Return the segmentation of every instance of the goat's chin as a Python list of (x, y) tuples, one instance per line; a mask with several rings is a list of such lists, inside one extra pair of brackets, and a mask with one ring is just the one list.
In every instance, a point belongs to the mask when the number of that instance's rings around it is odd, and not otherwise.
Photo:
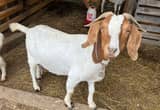
[(136, 61), (138, 58), (138, 54), (134, 54), (136, 55), (130, 56), (130, 57), (132, 61)]

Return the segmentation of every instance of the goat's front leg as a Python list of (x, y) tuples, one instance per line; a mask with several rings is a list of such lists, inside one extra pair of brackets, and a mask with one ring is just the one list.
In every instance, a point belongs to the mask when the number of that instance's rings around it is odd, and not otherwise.
[(1, 67), (2, 76), (1, 77), (1, 81), (5, 81), (6, 79), (6, 64), (4, 60), (2, 58), (1, 62), (0, 67), (1, 65), (0, 69)]
[(66, 83), (66, 91), (67, 91), (66, 95), (64, 99), (65, 105), (70, 109), (68, 110), (72, 110), (73, 106), (71, 100), (72, 95), (74, 91), (74, 87), (79, 83), (77, 80), (70, 78), (70, 76), (69, 76)]
[(95, 110), (96, 109), (96, 105), (94, 101), (93, 102), (93, 98), (95, 90), (94, 82), (88, 82), (88, 89), (89, 93), (88, 98), (88, 104), (91, 109)]
[(33, 63), (30, 62), (29, 64), (31, 77), (32, 78), (33, 86), (34, 90), (36, 91), (40, 91), (40, 88), (37, 82), (36, 77), (36, 67), (37, 65)]

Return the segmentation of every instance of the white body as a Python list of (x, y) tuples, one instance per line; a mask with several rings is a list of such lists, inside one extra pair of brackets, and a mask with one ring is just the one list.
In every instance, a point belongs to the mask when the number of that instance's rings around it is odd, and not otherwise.
[(26, 44), (29, 62), (37, 64), (39, 64), (45, 68), (49, 71), (54, 74), (61, 75), (68, 75), (76, 78), (76, 80), (87, 81), (98, 81), (103, 78), (98, 78), (99, 74), (97, 74), (102, 72), (103, 65), (99, 64), (95, 64), (92, 60), (92, 56), (91, 58), (92, 52), (92, 47), (90, 47), (86, 49), (81, 48), (81, 43), (83, 43), (88, 35), (68, 34), (51, 28), (47, 26), (40, 25), (33, 28), (29, 29), (26, 34)]
[[(41, 73), (39, 65), (43, 66), (45, 68), (53, 74), (60, 75), (64, 75), (68, 76), (66, 87), (67, 93), (64, 100), (66, 105), (69, 107), (72, 107), (71, 102), (71, 96), (74, 90), (74, 87), (79, 83), (83, 81), (89, 82), (88, 83), (89, 88), (88, 103), (90, 108), (96, 108), (96, 105), (93, 100), (93, 95), (95, 90), (94, 86), (94, 82), (99, 81), (103, 79), (105, 75), (105, 67), (108, 63), (110, 61), (104, 61), (101, 63), (95, 64), (93, 61), (92, 56), (93, 46), (86, 48), (85, 49), (81, 47), (81, 44), (87, 39), (87, 35), (81, 34), (69, 34), (43, 25), (39, 25), (32, 28), (28, 28), (20, 24), (16, 23), (12, 23), (9, 28), (13, 31), (19, 30), (25, 33), (26, 33), (26, 45), (28, 58), (28, 62), (30, 67), (30, 71), (32, 78), (33, 84), (33, 88), (36, 90), (40, 90), (40, 88), (35, 78), (39, 78)], [(109, 33), (111, 37), (110, 46), (110, 47), (115, 48), (117, 49), (116, 56), (120, 53), (119, 48), (119, 37), (118, 37), (120, 32), (122, 21), (123, 23), (123, 16), (118, 16), (114, 15), (116, 16), (112, 16), (112, 19), (110, 24), (110, 28), (111, 30), (115, 30)], [(116, 43), (118, 44), (113, 44)]]
[(17, 23), (12, 23), (10, 27), (12, 31), (19, 30), (25, 33), (26, 33), (26, 45), (28, 58), (28, 62), (30, 67), (30, 71), (32, 78), (33, 84), (33, 88), (36, 90), (40, 90), (40, 88), (36, 80), (36, 78), (40, 78), (41, 76), (41, 70), (39, 66), (40, 65), (49, 71), (53, 74), (60, 75), (67, 75), (68, 77), (66, 85), (66, 89), (67, 93), (64, 100), (66, 105), (70, 108), (72, 107), (71, 102), (71, 96), (74, 90), (74, 87), (79, 83), (83, 81), (87, 81), (88, 82), (89, 90), (88, 103), (90, 108), (96, 108), (96, 105), (93, 100), (93, 95), (95, 90), (94, 86), (94, 82), (99, 81), (103, 79), (105, 75), (105, 64), (108, 64), (108, 61), (103, 61), (106, 63), (100, 64), (102, 63), (96, 64), (94, 63), (92, 59), (92, 48), (94, 47), (90, 47), (85, 49), (81, 47), (81, 44), (86, 40), (87, 36), (88, 35), (78, 34), (68, 34), (49, 27), (48, 26), (40, 25), (34, 27), (29, 29)]
[[(0, 67), (2, 75), (1, 76), (1, 81), (4, 81), (6, 78), (6, 64), (2, 56), (0, 56)], [(4, 35), (1, 33), (0, 34), (0, 50), (2, 48), (3, 44)]]

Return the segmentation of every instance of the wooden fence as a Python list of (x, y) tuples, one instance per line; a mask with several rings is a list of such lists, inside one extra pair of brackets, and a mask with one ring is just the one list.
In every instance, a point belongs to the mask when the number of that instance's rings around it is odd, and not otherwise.
[(12, 22), (18, 22), (33, 14), (48, 4), (52, 1), (54, 0), (0, 0), (0, 32), (3, 32), (8, 29), (8, 25)]
[(135, 14), (135, 17), (137, 20), (147, 32), (143, 33), (143, 40), (146, 42), (151, 43), (155, 45), (159, 45), (160, 47), (160, 1), (158, 0), (139, 0), (137, 6)]

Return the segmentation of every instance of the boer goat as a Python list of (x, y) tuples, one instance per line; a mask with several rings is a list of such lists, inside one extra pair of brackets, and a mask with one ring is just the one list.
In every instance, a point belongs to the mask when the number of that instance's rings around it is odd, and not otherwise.
[[(90, 24), (89, 23), (90, 28), (88, 32), (88, 36), (84, 34), (69, 34), (47, 26), (43, 25), (38, 25), (34, 27), (29, 28), (17, 23), (10, 24), (10, 28), (13, 32), (17, 30), (24, 32), (26, 35), (26, 44), (28, 60), (31, 75), (33, 83), (33, 88), (39, 92), (40, 88), (35, 78), (40, 75), (40, 70), (39, 65), (45, 68), (52, 73), (58, 75), (64, 75), (68, 76), (66, 84), (66, 95), (64, 99), (65, 104), (70, 108), (72, 108), (71, 99), (75, 86), (81, 82), (84, 81), (88, 82), (89, 93), (88, 98), (88, 103), (90, 108), (95, 109), (96, 105), (93, 100), (93, 95), (95, 91), (95, 82), (100, 81), (104, 78), (105, 74), (105, 66), (109, 63), (110, 59), (118, 56), (125, 46), (127, 47), (128, 53), (132, 60), (136, 60), (138, 57), (138, 49), (140, 45), (141, 41), (141, 33), (138, 29), (140, 26), (132, 16), (128, 14), (125, 14), (116, 16), (112, 12), (108, 12), (103, 14), (98, 18)], [(88, 40), (85, 42), (86, 38)]]

